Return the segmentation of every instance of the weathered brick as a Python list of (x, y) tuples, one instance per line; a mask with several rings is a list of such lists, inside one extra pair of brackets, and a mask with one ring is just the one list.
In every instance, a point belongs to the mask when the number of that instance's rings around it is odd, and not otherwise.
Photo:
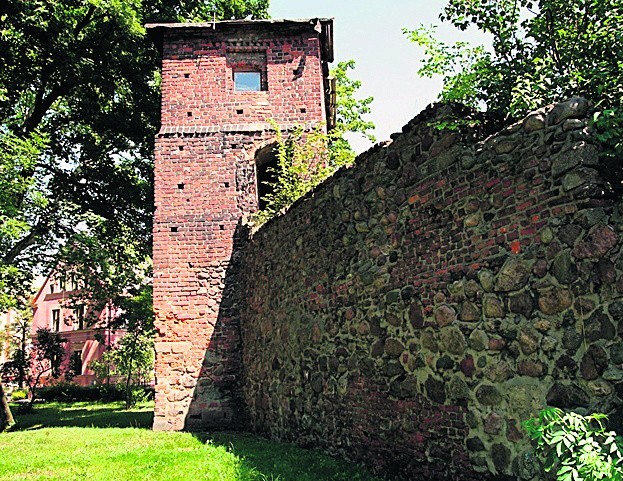
[[(322, 35), (309, 22), (278, 26), (261, 22), (253, 25), (220, 24), (214, 29), (207, 27), (151, 27), (162, 35), (162, 127), (156, 138), (155, 154), (154, 297), (157, 330), (160, 334), (156, 341), (156, 419), (153, 427), (160, 429), (180, 429), (184, 427), (234, 426), (241, 421), (240, 360), (240, 343), (234, 255), (243, 237), (240, 231), (240, 218), (258, 209), (258, 190), (254, 155), (275, 140), (269, 120), (273, 119), (282, 129), (292, 129), (295, 125), (314, 126), (326, 120), (323, 63), (327, 60)], [(260, 71), (265, 90), (256, 92), (235, 91), (233, 78), (235, 69)], [(176, 409), (168, 410), (161, 406), (174, 401)], [(205, 399), (215, 400), (215, 405), (207, 410)], [(181, 372), (188, 373), (184, 378), (174, 376)]]

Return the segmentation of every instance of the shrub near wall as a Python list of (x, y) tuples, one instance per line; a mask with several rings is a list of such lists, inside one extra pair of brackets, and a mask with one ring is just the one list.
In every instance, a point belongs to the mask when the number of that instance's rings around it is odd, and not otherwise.
[(538, 470), (519, 425), (545, 405), (613, 412), (622, 406), (623, 259), (620, 255), (621, 206), (599, 174), (598, 149), (588, 130), (589, 105), (580, 98), (530, 114), (526, 119), (480, 142), (472, 142), (474, 131), (439, 131), (430, 125), (447, 117), (450, 107), (431, 107), (409, 123), (390, 145), (378, 147), (359, 157), (356, 167), (341, 172), (254, 234), (242, 257), (242, 327), (245, 400), (252, 428), (273, 437), (315, 446), (367, 463), (380, 472), (406, 479), (481, 479), (485, 476), (532, 479)]

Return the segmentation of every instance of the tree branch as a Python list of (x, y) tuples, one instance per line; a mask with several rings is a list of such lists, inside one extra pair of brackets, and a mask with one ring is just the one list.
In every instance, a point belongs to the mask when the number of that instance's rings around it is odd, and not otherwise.
[(560, 54), (557, 43), (554, 36), (554, 22), (551, 9), (547, 8), (545, 12), (548, 31), (549, 31), (550, 45), (553, 59), (560, 74), (563, 75), (565, 74), (565, 70), (562, 64)]
[(50, 90), (47, 96), (43, 91), (43, 89), (39, 91), (35, 100), (35, 104), (32, 112), (24, 123), (23, 131), (23, 137), (26, 137), (33, 132), (34, 132), (41, 122), (47, 112), (56, 100), (69, 91), (69, 88), (63, 84), (58, 84)]
[(96, 8), (94, 5), (90, 5), (89, 9), (81, 21), (78, 22), (75, 27), (73, 33), (76, 38), (79, 36), (82, 31), (91, 21), (96, 10)]
[(32, 246), (35, 245), (39, 237), (47, 233), (50, 227), (49, 223), (45, 220), (40, 220), (30, 231), (27, 235), (17, 242), (2, 258), (2, 262), (6, 264), (12, 264), (23, 251)]

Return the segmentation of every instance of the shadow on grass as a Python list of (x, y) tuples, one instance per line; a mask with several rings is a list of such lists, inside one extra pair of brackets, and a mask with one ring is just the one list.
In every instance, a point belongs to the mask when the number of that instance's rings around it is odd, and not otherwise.
[(153, 406), (147, 405), (130, 410), (125, 410), (122, 403), (48, 403), (35, 405), (33, 412), (20, 414), (15, 404), (11, 406), (16, 422), (11, 431), (20, 431), (40, 429), (50, 427), (90, 427), (105, 428), (109, 427), (126, 428), (143, 428), (150, 429), (153, 422)]
[(360, 467), (331, 457), (318, 451), (304, 449), (291, 444), (272, 442), (250, 434), (226, 432), (192, 434), (202, 442), (225, 447), (228, 451), (241, 458), (244, 466), (243, 471), (255, 474), (251, 479), (275, 481), (380, 481), (380, 478), (374, 476)]

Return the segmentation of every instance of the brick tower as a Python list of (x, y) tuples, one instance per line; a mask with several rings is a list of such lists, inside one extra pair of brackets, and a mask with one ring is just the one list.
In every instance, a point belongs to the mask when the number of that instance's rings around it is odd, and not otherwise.
[(271, 156), (272, 128), (268, 122), (272, 119), (284, 130), (300, 125), (331, 124), (333, 117), (327, 64), (332, 61), (332, 19), (309, 19), (301, 20), (227, 21), (195, 24), (151, 24), (146, 26), (162, 53), (162, 102), (161, 129), (156, 138), (155, 159), (154, 284), (154, 306), (156, 314), (156, 398), (154, 430), (173, 430), (237, 426), (243, 421), (240, 391), (240, 345), (237, 305), (245, 299), (236, 289), (236, 255), (242, 218), (258, 209), (258, 189)]

